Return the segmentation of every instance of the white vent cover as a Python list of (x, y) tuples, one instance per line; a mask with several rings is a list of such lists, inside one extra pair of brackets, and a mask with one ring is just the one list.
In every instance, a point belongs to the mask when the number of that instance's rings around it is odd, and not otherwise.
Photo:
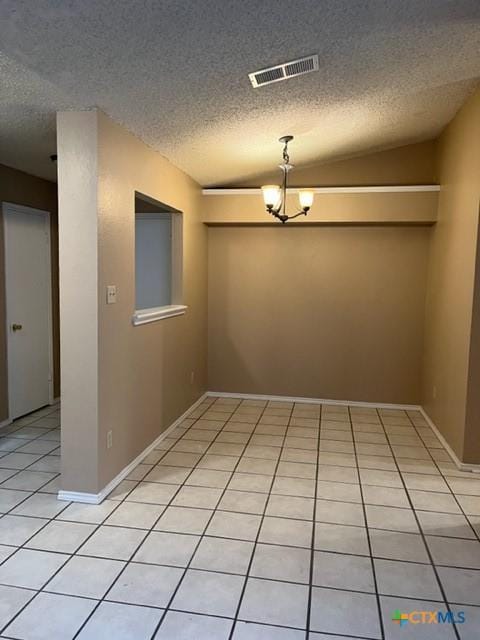
[(249, 78), (253, 87), (255, 88), (308, 73), (319, 69), (318, 54), (291, 61), (272, 67), (263, 69), (249, 74)]

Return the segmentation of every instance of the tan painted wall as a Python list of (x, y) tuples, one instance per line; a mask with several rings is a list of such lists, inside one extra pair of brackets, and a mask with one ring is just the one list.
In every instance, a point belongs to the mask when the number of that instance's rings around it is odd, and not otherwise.
[[(82, 316), (90, 312), (92, 322), (87, 331), (88, 349), (97, 353), (97, 359), (89, 388), (91, 410), (87, 421), (79, 414), (83, 393), (70, 385), (69, 403), (75, 410), (62, 421), (63, 490), (98, 492), (196, 400), (206, 390), (207, 296), (207, 232), (200, 218), (200, 188), (193, 180), (102, 113), (93, 111), (84, 113), (61, 113), (58, 120), (59, 157), (60, 193), (60, 238), (65, 233), (66, 238), (74, 232), (74, 221), (84, 220), (83, 229), (92, 233), (86, 243), (94, 261), (96, 251), (98, 256), (98, 273), (88, 276), (96, 281), (93, 288), (95, 300), (86, 299)], [(140, 192), (184, 212), (184, 243), (183, 276), (184, 302), (189, 306), (186, 315), (136, 327), (131, 322), (134, 306), (134, 191)], [(61, 255), (61, 264), (68, 263), (61, 286), (66, 311), (75, 302), (69, 297), (68, 288), (80, 266), (87, 268), (89, 260), (83, 261), (80, 245)], [(96, 468), (89, 478), (81, 459), (77, 464), (74, 449), (78, 433), (83, 439), (83, 454)], [(88, 194), (69, 214), (68, 228), (62, 229), (64, 210), (72, 206), (69, 198), (62, 196), (74, 192)], [(71, 313), (64, 321), (65, 342), (70, 341), (78, 330), (85, 331)], [(106, 306), (105, 289), (110, 283), (117, 286), (117, 304)], [(70, 361), (64, 363), (63, 370), (78, 366), (77, 354), (64, 350)], [(84, 362), (84, 370), (76, 372), (86, 383), (90, 366)], [(106, 438), (108, 430), (113, 430), (113, 447), (107, 451)], [(82, 153), (75, 152), (81, 140), (89, 141)], [(192, 370), (195, 374), (194, 385), (189, 381)]]
[[(430, 140), (425, 142), (403, 146), (388, 150), (364, 155), (334, 162), (316, 164), (308, 167), (297, 168), (289, 175), (289, 183), (293, 186), (341, 186), (430, 184), (435, 182), (435, 141)], [(238, 187), (255, 187), (272, 182), (277, 183), (282, 173), (277, 169), (274, 171), (234, 185)], [(293, 164), (295, 164), (295, 140), (290, 146), (290, 153)], [(281, 160), (281, 145), (279, 144), (278, 162)]]
[[(215, 390), (278, 394), (370, 401), (416, 403), (420, 400), (426, 270), (431, 228), (387, 225), (435, 222), (437, 204), (437, 193), (344, 194), (317, 195), (311, 214), (296, 226), (280, 227), (275, 222), (270, 228), (227, 226), (232, 223), (268, 223), (260, 196), (209, 196), (204, 199), (204, 219), (211, 224), (222, 223), (225, 227), (209, 227), (209, 388)], [(349, 186), (435, 184), (434, 142), (429, 141), (347, 160), (297, 169), (291, 173), (291, 186)], [(279, 178), (276, 172), (235, 186), (257, 186)], [(306, 227), (304, 222), (317, 220), (326, 226)], [(289, 198), (290, 209), (296, 205), (296, 195)]]
[[(290, 187), (301, 186), (319, 187), (326, 186), (346, 186), (427, 185), (436, 184), (435, 169), (435, 141), (430, 141), (408, 145), (389, 150), (340, 161), (295, 168), (289, 175)], [(438, 192), (410, 192), (406, 193), (352, 193), (348, 194), (328, 193), (316, 194), (314, 204), (306, 219), (302, 217), (288, 224), (302, 224), (306, 222), (327, 223), (402, 223), (434, 222), (436, 218)], [(203, 218), (209, 224), (228, 224), (234, 222), (264, 224), (279, 224), (273, 218), (265, 215), (262, 195), (253, 194), (248, 196), (212, 195), (203, 198)], [(231, 186), (236, 188), (245, 187), (258, 187), (267, 183), (281, 184), (281, 173), (278, 169), (267, 174)], [(290, 213), (298, 210), (298, 194), (288, 195), (287, 203)], [(294, 162), (294, 143), (292, 143), (292, 158)]]
[(480, 191), (480, 90), (477, 91), (462, 108), (440, 138), (438, 153), (439, 162), (438, 179), (442, 186), (439, 199), (438, 222), (433, 232), (427, 300), (425, 366), (423, 401), (428, 413), (459, 457), (466, 462), (480, 462), (480, 426), (478, 420), (479, 411), (472, 403), (478, 403), (478, 386), (469, 386), (469, 375), (478, 364), (478, 342), (479, 304), (476, 302), (472, 328), (472, 313), (474, 305), (475, 267), (477, 255)]
[[(371, 192), (342, 194), (336, 193), (316, 193), (313, 205), (306, 218), (302, 216), (290, 222), (288, 226), (297, 225), (302, 226), (313, 223), (320, 224), (433, 224), (436, 220), (438, 196), (438, 191), (418, 191), (414, 192)], [(228, 224), (237, 223), (244, 224), (279, 225), (278, 220), (266, 213), (262, 195), (254, 193), (246, 195), (205, 195), (203, 206), (203, 219), (208, 224)], [(298, 194), (292, 193), (287, 195), (287, 213), (291, 215), (299, 211)]]
[[(207, 233), (200, 216), (201, 193), (199, 185), (133, 136), (100, 113), (99, 127), (99, 259), (100, 433), (100, 443), (105, 443), (107, 430), (113, 428), (115, 447), (111, 454), (100, 445), (101, 485), (105, 484), (127, 463), (178, 417), (207, 389), (206, 357), (207, 351)], [(186, 315), (134, 328), (129, 321), (134, 308), (134, 232), (133, 195), (134, 189), (183, 212), (183, 299), (188, 308)], [(116, 283), (119, 288), (119, 303), (107, 307), (103, 302), (106, 284)], [(192, 370), (195, 374), (195, 383), (191, 385), (190, 378)]]
[(429, 227), (209, 227), (209, 388), (216, 391), (277, 394), (346, 400), (405, 403), (418, 403), (421, 395), (421, 364)]
[(58, 295), (58, 233), (57, 210), (57, 192), (56, 185), (48, 181), (5, 166), (0, 165), (0, 316), (2, 320), (0, 324), (0, 423), (8, 417), (8, 397), (5, 322), (5, 290), (4, 257), (3, 224), (1, 208), (1, 202), (8, 202), (49, 211), (51, 215), (52, 279), (53, 336), (54, 356), (54, 395), (58, 397), (60, 390), (59, 357), (59, 318)]

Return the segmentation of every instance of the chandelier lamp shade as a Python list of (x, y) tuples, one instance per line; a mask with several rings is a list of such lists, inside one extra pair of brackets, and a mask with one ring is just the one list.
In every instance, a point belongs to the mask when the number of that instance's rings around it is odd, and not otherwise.
[(289, 135), (280, 138), (279, 140), (283, 145), (283, 161), (279, 166), (283, 173), (282, 185), (266, 185), (262, 186), (262, 192), (267, 212), (272, 215), (284, 224), (288, 221), (302, 215), (306, 215), (313, 204), (314, 192), (312, 189), (300, 189), (298, 193), (300, 206), (301, 210), (292, 215), (287, 215), (286, 208), (286, 203), (288, 176), (289, 172), (293, 169), (288, 152), (288, 144), (293, 140), (293, 136)]

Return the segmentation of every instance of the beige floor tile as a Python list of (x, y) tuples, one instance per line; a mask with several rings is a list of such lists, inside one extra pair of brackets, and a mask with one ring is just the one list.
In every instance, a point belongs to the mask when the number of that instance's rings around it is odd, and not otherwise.
[(75, 634), (96, 606), (96, 601), (87, 599), (46, 593), (39, 593), (15, 619), (5, 631), (8, 636), (28, 640), (34, 640), (46, 638), (53, 640), (65, 640), (73, 638)]

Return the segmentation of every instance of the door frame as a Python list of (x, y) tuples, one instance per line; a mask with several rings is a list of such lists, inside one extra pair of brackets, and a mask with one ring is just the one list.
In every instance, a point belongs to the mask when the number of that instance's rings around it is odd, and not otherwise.
[(10, 341), (9, 336), (11, 320), (9, 314), (9, 293), (11, 286), (9, 280), (8, 251), (8, 232), (7, 213), (19, 213), (43, 216), (45, 221), (45, 232), (47, 251), (47, 267), (49, 275), (47, 286), (48, 305), (47, 303), (48, 339), (49, 373), (48, 387), (49, 391), (48, 404), (52, 405), (54, 402), (53, 359), (53, 320), (52, 297), (52, 274), (51, 251), (51, 213), (47, 211), (13, 203), (7, 202), (0, 202), (1, 206), (3, 222), (4, 258), (5, 300), (5, 313), (7, 368), (8, 419), (4, 424), (8, 424), (12, 422), (10, 410), (11, 404), (11, 386), (10, 382), (11, 374), (9, 363), (10, 359)]

